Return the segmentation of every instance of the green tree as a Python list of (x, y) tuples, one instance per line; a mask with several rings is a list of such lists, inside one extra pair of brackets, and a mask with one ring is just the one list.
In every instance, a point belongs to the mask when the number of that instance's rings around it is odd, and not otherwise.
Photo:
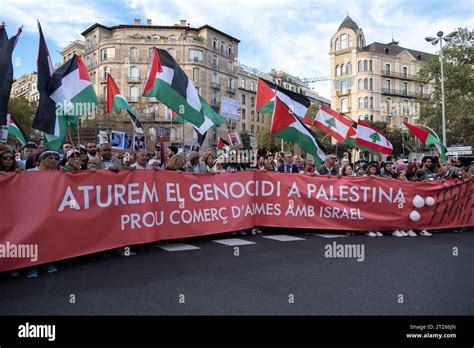
[[(37, 103), (28, 101), (26, 97), (22, 96), (15, 98), (10, 98), (8, 105), (8, 111), (24, 131), (29, 138), (39, 138), (39, 132), (32, 128), (33, 121), (36, 111), (37, 107)], [(15, 139), (10, 136), (9, 139), (9, 143), (14, 143)]]
[[(474, 145), (474, 102), (473, 98), (474, 84), (474, 31), (466, 28), (458, 28), (451, 41), (443, 48), (444, 58), (444, 80), (446, 115), (447, 146), (458, 143), (466, 145)], [(421, 122), (434, 129), (440, 137), (442, 133), (441, 81), (440, 83), (441, 74), (440, 63), (438, 55), (424, 64), (420, 70), (418, 76), (421, 80), (429, 82), (432, 87), (432, 91), (429, 98), (420, 98), (421, 110)]]

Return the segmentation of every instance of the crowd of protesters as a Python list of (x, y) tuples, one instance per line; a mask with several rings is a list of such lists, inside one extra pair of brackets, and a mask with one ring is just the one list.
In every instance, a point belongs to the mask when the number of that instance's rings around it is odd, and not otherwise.
[[(150, 153), (144, 149), (137, 151), (114, 150), (108, 142), (99, 145), (92, 143), (76, 146), (68, 142), (64, 143), (60, 152), (49, 150), (41, 143), (30, 141), (20, 149), (12, 149), (7, 145), (0, 142), (0, 175), (12, 172), (19, 173), (23, 171), (50, 170), (70, 171), (97, 170), (110, 170), (116, 172), (123, 170), (167, 170), (194, 173), (219, 173), (249, 170), (304, 174), (314, 176), (332, 176), (340, 178), (347, 176), (359, 176), (378, 177), (394, 180), (407, 181), (454, 180), (471, 180), (474, 173), (474, 161), (462, 162), (458, 159), (450, 159), (443, 165), (436, 157), (426, 156), (420, 161), (414, 159), (410, 161), (389, 156), (383, 161), (376, 160), (370, 161), (360, 160), (353, 163), (347, 158), (339, 158), (335, 155), (329, 154), (322, 165), (316, 166), (314, 160), (305, 159), (300, 156), (282, 152), (272, 153), (268, 152), (253, 163), (230, 162), (230, 155), (220, 151), (216, 153), (211, 151), (202, 152), (192, 151), (186, 154), (173, 145), (168, 148), (164, 159), (162, 159), (160, 150)], [(396, 237), (415, 236), (432, 236), (428, 231), (398, 230), (394, 231), (385, 231)], [(246, 231), (232, 232), (241, 235), (262, 233), (258, 226)], [(37, 277), (37, 267), (32, 267), (28, 270), (27, 277), (32, 278)], [(380, 237), (384, 235), (381, 231), (368, 231), (366, 235), (372, 237)], [(49, 264), (45, 266), (50, 274), (58, 271), (55, 265)], [(137, 251), (142, 251), (143, 247), (139, 245)], [(153, 248), (148, 243), (145, 248)], [(123, 254), (118, 248), (117, 254)], [(355, 232), (347, 232), (349, 236)], [(12, 276), (19, 272), (13, 271)]]

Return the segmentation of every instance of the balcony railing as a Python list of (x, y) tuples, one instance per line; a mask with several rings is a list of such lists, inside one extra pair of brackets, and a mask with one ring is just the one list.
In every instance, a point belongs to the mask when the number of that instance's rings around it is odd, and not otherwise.
[(218, 69), (218, 64), (214, 62), (211, 61), (210, 64), (211, 67), (215, 69)]
[(220, 83), (212, 82), (211, 83), (211, 87), (216, 89), (220, 89), (221, 87)]
[(98, 45), (96, 44), (91, 44), (85, 48), (85, 54), (86, 54), (96, 49)]
[(343, 90), (336, 90), (336, 95), (339, 97), (349, 95), (351, 90), (349, 89), (345, 89)]
[(138, 102), (139, 98), (138, 96), (130, 96), (132, 97), (128, 97), (128, 101), (131, 102)]
[(417, 94), (415, 93), (401, 90), (397, 90), (393, 89), (383, 88), (382, 90), (382, 94), (387, 95), (403, 97), (408, 98), (416, 98), (417, 96)]
[(227, 86), (227, 91), (231, 93), (235, 93), (236, 89), (233, 87)]
[(100, 60), (102, 62), (115, 62), (116, 60), (116, 58), (114, 57), (101, 57)]
[(382, 70), (381, 73), (382, 76), (391, 77), (400, 79), (411, 80), (420, 81), (420, 79), (417, 75), (413, 75), (395, 72), (386, 70)]
[(128, 78), (128, 82), (131, 83), (139, 83), (140, 81), (140, 77), (136, 76), (129, 76)]
[(213, 51), (220, 54), (232, 59), (234, 58), (234, 54), (233, 53), (229, 53), (225, 50), (221, 50), (221, 49), (217, 47), (213, 47)]
[(203, 64), (203, 59), (201, 59), (197, 57), (193, 57), (189, 59), (189, 62), (192, 63), (198, 63)]

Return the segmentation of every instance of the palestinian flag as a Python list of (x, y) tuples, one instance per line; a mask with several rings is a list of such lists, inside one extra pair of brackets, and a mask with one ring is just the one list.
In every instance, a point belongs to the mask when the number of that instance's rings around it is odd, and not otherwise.
[(440, 155), (441, 159), (441, 160), (444, 164), (446, 161), (446, 153), (447, 149), (446, 148), (440, 141), (427, 131), (406, 122), (403, 122), (406, 127), (424, 144), (429, 146), (430, 145), (434, 145), (437, 149)]
[(322, 164), (326, 157), (325, 154), (325, 150), (316, 138), (314, 134), (302, 121), (302, 120), (295, 116), (286, 103), (282, 102), (278, 96), (275, 100), (274, 112), (273, 113), (271, 129), (271, 135), (296, 143), (300, 146), (300, 148), (309, 153), (313, 156), (318, 166)]
[(317, 127), (321, 129), (326, 133), (330, 135), (338, 141), (342, 143), (348, 136), (355, 134), (355, 132), (352, 127), (353, 122), (342, 115), (331, 109), (321, 104), (319, 111), (316, 116), (313, 126)]
[(40, 38), (39, 49), (37, 62), (38, 78), (38, 91), (40, 95), (39, 105), (33, 123), (33, 128), (37, 129), (45, 133), (45, 145), (49, 148), (58, 151), (62, 144), (66, 135), (68, 127), (76, 127), (78, 118), (83, 115), (92, 111), (99, 102), (91, 83), (86, 67), (79, 56), (75, 55), (68, 61), (55, 71), (54, 71), (44, 37), (41, 28), (39, 21), (38, 23)]
[(143, 134), (143, 129), (140, 123), (134, 110), (131, 108), (126, 99), (120, 92), (120, 91), (112, 77), (108, 72), (107, 74), (107, 80), (106, 107), (106, 111), (109, 112), (121, 110), (126, 110), (137, 133)]
[(27, 141), (27, 137), (25, 133), (21, 128), (15, 121), (11, 115), (7, 115), (9, 116), (8, 133), (8, 134), (16, 137), (23, 147), (25, 145)]
[(361, 120), (359, 120), (357, 126), (356, 141), (355, 141), (358, 146), (360, 145), (370, 149), (379, 153), (390, 155), (393, 151), (393, 147), (391, 143), (385, 137), (382, 132)]
[(7, 112), (11, 89), (13, 81), (13, 73), (12, 54), (21, 33), (22, 27), (19, 28), (17, 34), (9, 39), (5, 27), (5, 23), (0, 23), (0, 126), (7, 126)]
[(150, 67), (149, 66), (148, 74), (143, 93), (144, 97), (154, 97), (177, 113), (179, 115), (196, 126), (201, 134), (205, 133), (212, 126), (212, 122), (204, 117), (202, 104), (197, 91), (191, 81), (170, 54), (165, 50), (154, 47)]
[(230, 148), (230, 147), (229, 143), (220, 137), (219, 138), (217, 144), (217, 149), (220, 150), (224, 150), (226, 153)]
[(268, 113), (273, 113), (275, 101), (275, 96), (277, 96), (281, 101), (287, 105), (298, 118), (303, 120), (311, 103), (307, 97), (297, 93), (282, 88), (272, 83), (262, 79), (259, 79), (257, 89), (257, 112)]

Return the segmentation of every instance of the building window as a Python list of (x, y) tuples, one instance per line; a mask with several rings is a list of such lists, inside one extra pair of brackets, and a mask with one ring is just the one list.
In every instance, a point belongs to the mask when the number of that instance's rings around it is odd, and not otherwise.
[(422, 97), (424, 93), (424, 88), (423, 84), (420, 84), (419, 87), (419, 92)]
[(243, 120), (246, 119), (246, 109), (242, 108), (242, 118)]
[(199, 82), (199, 68), (193, 68), (193, 81), (198, 82)]
[(362, 48), (362, 36), (360, 33), (358, 36), (358, 47), (361, 48)]
[(358, 72), (362, 72), (363, 70), (363, 63), (362, 61), (358, 61)]
[(103, 86), (102, 93), (103, 98), (106, 98), (106, 86)]
[(191, 62), (195, 62), (202, 63), (203, 61), (203, 51), (199, 50), (191, 49), (189, 49), (189, 61)]
[(360, 79), (358, 81), (358, 89), (361, 90), (363, 89), (363, 81), (364, 80)]
[(131, 86), (130, 89), (130, 100), (135, 102), (138, 101), (138, 87), (134, 86)]
[(335, 49), (336, 51), (340, 49), (340, 43), (339, 38), (336, 38), (335, 45)]
[(402, 70), (403, 77), (404, 77), (406, 78), (408, 74), (407, 75), (408, 71), (407, 67), (403, 67)]
[(341, 74), (341, 67), (338, 65), (337, 64), (335, 72), (336, 76), (340, 76)]
[(372, 90), (373, 90), (373, 81), (372, 77), (369, 81), (369, 89)]
[(373, 108), (373, 97), (370, 97), (370, 102), (369, 107), (372, 108)]
[(363, 99), (361, 96), (358, 101), (359, 107), (359, 109), (363, 109), (364, 108), (364, 104)]
[(213, 92), (211, 96), (211, 104), (213, 105), (217, 105), (218, 103), (218, 97), (217, 93)]
[(341, 38), (341, 49), (343, 49), (347, 48), (347, 36), (346, 34), (342, 34), (340, 38)]
[(352, 47), (352, 36), (350, 35), (348, 35), (348, 47)]
[(364, 71), (368, 71), (368, 61), (366, 60), (364, 60)]
[(408, 93), (408, 84), (407, 82), (403, 82), (403, 95), (407, 95)]
[(245, 123), (241, 123), (241, 130), (242, 132), (246, 132), (246, 130)]
[(252, 110), (251, 113), (251, 120), (254, 121), (255, 121), (255, 111)]
[(365, 78), (364, 81), (364, 88), (366, 91), (369, 87), (368, 82), (368, 78)]
[(213, 73), (212, 76), (212, 83), (220, 84), (219, 83), (219, 75), (217, 73)]
[(251, 134), (254, 134), (255, 128), (255, 127), (252, 123), (251, 128)]
[(252, 81), (250, 84), (250, 89), (253, 93), (255, 90), (255, 83)]
[(245, 94), (242, 94), (242, 99), (241, 97), (242, 105), (244, 105), (246, 104), (246, 98)]
[(345, 73), (345, 68), (344, 64), (341, 64), (341, 72), (340, 70), (342, 76), (343, 73), (344, 75)]
[(391, 67), (390, 64), (386, 64), (385, 67), (385, 73), (386, 75), (390, 75), (391, 71)]
[(370, 121), (373, 121), (373, 115), (370, 115)]
[(369, 60), (369, 71), (373, 71), (372, 60)]
[(130, 58), (133, 59), (139, 58), (138, 57), (138, 48), (134, 47), (130, 48)]
[(342, 94), (346, 94), (348, 92), (347, 89), (347, 82), (348, 81), (344, 80), (343, 81), (342, 80), (340, 84), (341, 88), (341, 92)]
[(348, 64), (347, 62), (346, 69), (346, 74), (351, 74), (352, 72), (352, 66), (350, 62)]
[(364, 108), (368, 108), (369, 106), (369, 104), (368, 97), (365, 97), (364, 100)]
[(341, 106), (341, 112), (348, 112), (348, 99), (344, 98), (343, 100), (342, 98), (340, 102)]
[(246, 89), (246, 80), (245, 79), (241, 79), (241, 87), (242, 89)]
[(255, 105), (255, 97), (253, 96), (251, 96), (251, 107), (254, 107)]
[(139, 81), (139, 68), (136, 66), (131, 66), (129, 72), (129, 77), (130, 81), (137, 82)]
[(390, 92), (391, 90), (391, 82), (390, 80), (386, 80), (385, 82), (385, 86), (386, 92)]

